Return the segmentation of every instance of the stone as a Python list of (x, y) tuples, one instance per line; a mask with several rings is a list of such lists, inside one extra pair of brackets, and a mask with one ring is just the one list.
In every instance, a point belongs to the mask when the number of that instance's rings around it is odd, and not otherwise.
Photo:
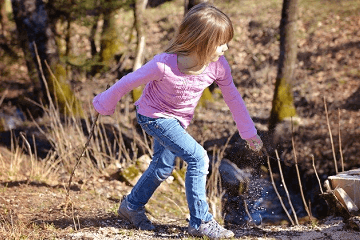
[(328, 178), (330, 181), (332, 189), (341, 188), (342, 188), (355, 204), (359, 209), (360, 205), (360, 169), (356, 169), (352, 170), (339, 173), (335, 176), (331, 176)]

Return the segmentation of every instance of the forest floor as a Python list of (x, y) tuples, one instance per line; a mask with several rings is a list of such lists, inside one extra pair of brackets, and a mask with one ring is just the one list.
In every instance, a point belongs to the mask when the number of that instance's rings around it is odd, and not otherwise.
[[(259, 132), (272, 156), (275, 148), (279, 150), (280, 157), (289, 169), (287, 180), (291, 179), (294, 163), (294, 154), (291, 141), (293, 135), (305, 190), (310, 196), (313, 189), (314, 172), (311, 159), (312, 154), (322, 182), (335, 173), (334, 159), (329, 130), (330, 125), (339, 170), (341, 170), (340, 158), (344, 160), (344, 170), (360, 168), (360, 27), (360, 1), (327, 1), (321, 0), (313, 6), (304, 3), (300, 5), (298, 62), (293, 85), (294, 99), (298, 116), (294, 118), (293, 129), (290, 120), (278, 126), (275, 139), (267, 140), (267, 122), (270, 113), (279, 52), (278, 29), (281, 13), (281, 1), (259, 1), (258, 5), (252, 1), (241, 1), (242, 7), (235, 1), (215, 1), (233, 21), (236, 34), (225, 56), (231, 65), (234, 81), (243, 97)], [(127, 184), (100, 174), (86, 175), (76, 174), (74, 181), (74, 189), (70, 192), (71, 204), (64, 209), (68, 175), (54, 176), (48, 179), (28, 180), (26, 176), (15, 175), (2, 171), (0, 175), (0, 239), (186, 239), (192, 239), (186, 232), (188, 213), (184, 191), (176, 182), (165, 182), (150, 201), (147, 211), (150, 218), (156, 225), (156, 231), (138, 231), (117, 216), (116, 211), (121, 197), (132, 189)], [(295, 227), (287, 224), (237, 225), (227, 225), (235, 234), (235, 239), (358, 239), (359, 230), (339, 216), (326, 216), (311, 224), (305, 223)], [(187, 131), (210, 152), (214, 150), (215, 144), (223, 145), (232, 135), (237, 141), (236, 129), (230, 112), (216, 88), (214, 94), (215, 101), (197, 109), (194, 119)], [(182, 6), (179, 1), (175, 1), (147, 11), (146, 26), (147, 43), (146, 60), (162, 50), (182, 16)], [(4, 61), (0, 63), (0, 100), (1, 117), (15, 112), (17, 99), (32, 88), (23, 61), (9, 64)], [(77, 95), (84, 103), (85, 112), (90, 112), (89, 103), (94, 95), (102, 91), (108, 83), (116, 81), (116, 73), (111, 73), (84, 81), (81, 75), (74, 74), (71, 83)], [(2, 169), (11, 168), (16, 154), (0, 139), (0, 162)], [(231, 141), (224, 156), (240, 165), (253, 161), (253, 156), (239, 156), (234, 150), (235, 141)], [(131, 28), (130, 14), (124, 14), (119, 19), (124, 25), (124, 32)], [(15, 128), (27, 128), (21, 122), (15, 121)], [(132, 58), (123, 67), (131, 68)], [(329, 124), (325, 110), (324, 99), (327, 107)], [(107, 117), (102, 117), (103, 122), (112, 120)], [(134, 119), (134, 113), (131, 109), (130, 116)], [(323, 3), (330, 9), (323, 9)]]

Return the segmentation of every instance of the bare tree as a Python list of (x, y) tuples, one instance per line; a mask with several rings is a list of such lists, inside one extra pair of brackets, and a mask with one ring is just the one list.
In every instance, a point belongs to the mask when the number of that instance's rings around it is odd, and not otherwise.
[(278, 123), (289, 117), (295, 116), (296, 112), (293, 100), (292, 88), (292, 84), (296, 62), (297, 52), (297, 43), (296, 39), (297, 22), (298, 0), (283, 0), (282, 15), (280, 25), (280, 51), (277, 75), (271, 113), (269, 123), (269, 130), (273, 131)]
[[(143, 58), (146, 41), (145, 39), (145, 35), (143, 27), (143, 13), (145, 9), (147, 4), (147, 0), (135, 0), (134, 17), (134, 25), (137, 35), (137, 42), (136, 55), (133, 67), (133, 71), (137, 70), (138, 69), (142, 66), (143, 62)], [(142, 88), (141, 86), (137, 88), (135, 88), (132, 92), (132, 96), (134, 101), (135, 101), (140, 98), (142, 92)]]
[[(199, 101), (199, 106), (205, 106), (207, 102), (214, 102), (214, 99), (210, 90), (210, 88), (206, 88), (203, 92), (203, 93)], [(185, 15), (188, 11), (190, 9), (194, 6), (201, 3), (206, 2), (208, 2), (212, 3), (212, 0), (185, 0), (184, 3), (184, 13)], [(210, 87), (211, 87), (214, 85), (212, 84)]]
[[(34, 87), (34, 96), (32, 97), (35, 101), (48, 103), (51, 101), (46, 96), (46, 84), (53, 99), (55, 99), (62, 112), (72, 112), (78, 114), (82, 114), (80, 103), (75, 97), (69, 85), (66, 81), (66, 70), (60, 63), (57, 46), (55, 41), (54, 30), (54, 26), (50, 24), (44, 2), (41, 0), (12, 0), (12, 5), (14, 18), (17, 28), (19, 41), (24, 53), (30, 79), (32, 80)], [(41, 60), (39, 64), (37, 56)]]
[(5, 0), (0, 0), (0, 17), (1, 33), (4, 37), (6, 33), (7, 23), (8, 25), (8, 19), (6, 13), (5, 4)]

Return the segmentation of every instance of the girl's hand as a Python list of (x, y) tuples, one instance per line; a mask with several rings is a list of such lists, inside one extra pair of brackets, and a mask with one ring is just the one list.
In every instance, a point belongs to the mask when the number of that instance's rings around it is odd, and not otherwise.
[(259, 151), (262, 149), (263, 145), (263, 143), (261, 139), (258, 135), (255, 135), (255, 136), (249, 139), (246, 139), (246, 141), (250, 149), (251, 149), (258, 152)]

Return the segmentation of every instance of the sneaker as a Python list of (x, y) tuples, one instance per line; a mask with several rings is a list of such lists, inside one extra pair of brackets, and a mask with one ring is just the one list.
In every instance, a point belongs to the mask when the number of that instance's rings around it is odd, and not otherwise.
[(213, 219), (208, 222), (203, 222), (197, 230), (189, 225), (188, 229), (188, 233), (193, 236), (200, 237), (206, 236), (207, 237), (211, 239), (230, 238), (234, 236), (233, 232), (224, 228), (218, 223)]
[(127, 220), (137, 228), (140, 230), (148, 230), (150, 231), (155, 229), (155, 227), (147, 217), (145, 214), (145, 208), (143, 207), (138, 210), (132, 210), (128, 208), (128, 203), (126, 195), (123, 199), (117, 212), (118, 212), (119, 216), (124, 219)]

